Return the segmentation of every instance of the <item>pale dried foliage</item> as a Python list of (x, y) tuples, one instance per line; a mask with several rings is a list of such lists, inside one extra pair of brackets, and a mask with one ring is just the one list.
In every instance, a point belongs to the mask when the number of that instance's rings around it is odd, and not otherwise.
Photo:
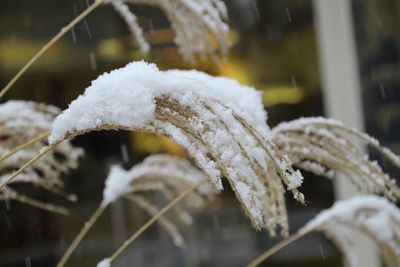
[[(193, 220), (187, 210), (203, 208), (214, 196), (216, 192), (206, 183), (204, 175), (195, 167), (186, 160), (168, 155), (154, 155), (148, 157), (141, 163), (134, 166), (129, 170), (125, 170), (116, 165), (112, 167), (108, 176), (105, 182), (105, 187), (103, 191), (103, 199), (99, 206), (85, 224), (68, 248), (58, 263), (56, 267), (63, 267), (85, 236), (109, 205), (121, 198), (128, 199), (148, 213), (152, 218), (146, 223), (150, 225), (149, 221), (156, 217), (161, 226), (167, 231), (172, 238), (175, 245), (180, 246), (184, 245), (184, 240), (177, 227), (174, 223), (163, 215), (168, 209), (164, 208), (160, 210), (158, 203), (155, 203), (154, 198), (155, 194), (163, 196), (166, 202), (172, 202), (184, 195), (182, 206), (171, 206), (176, 215), (177, 220), (186, 224), (190, 224)], [(117, 258), (135, 239), (129, 238), (113, 257)], [(187, 188), (197, 187), (186, 196)]]
[(203, 59), (209, 57), (216, 59), (227, 54), (230, 45), (227, 39), (227, 34), (229, 30), (229, 26), (224, 22), (228, 18), (226, 6), (222, 0), (171, 0), (167, 1), (161, 0), (104, 0), (104, 3), (111, 4), (126, 22), (130, 30), (135, 37), (140, 49), (145, 53), (149, 52), (150, 45), (144, 36), (143, 30), (139, 24), (138, 19), (126, 3), (139, 4), (147, 5), (159, 8), (164, 11), (170, 22), (171, 27), (175, 32), (175, 41), (178, 46), (178, 50), (188, 62), (194, 63), (196, 55), (200, 55)]
[(368, 145), (375, 149), (396, 166), (400, 167), (400, 158), (386, 148), (381, 147), (378, 141), (364, 133), (358, 131), (347, 127), (334, 120), (318, 117), (316, 118), (303, 118), (283, 123), (272, 129), (272, 139), (283, 152), (287, 154), (292, 161), (300, 168), (311, 172), (317, 175), (333, 178), (336, 171), (343, 174), (347, 178), (359, 189), (364, 192), (382, 194), (389, 199), (395, 202), (400, 198), (400, 188), (396, 185), (396, 181), (388, 176), (375, 161), (371, 161), (366, 153), (359, 148), (360, 144)]
[(370, 238), (375, 244), (378, 251), (379, 251), (383, 261), (387, 267), (396, 267), (400, 266), (400, 212), (398, 208), (385, 199), (375, 196), (362, 196), (347, 200), (338, 202), (331, 208), (322, 212), (314, 219), (309, 222), (305, 227), (300, 230), (301, 236), (311, 231), (322, 231), (328, 236), (339, 249), (343, 253), (345, 261), (347, 267), (355, 267), (359, 266), (359, 260), (354, 252), (353, 245), (353, 237), (352, 232), (356, 231)]
[[(141, 163), (136, 165), (127, 171), (118, 166), (113, 166), (106, 181), (106, 187), (103, 193), (104, 197), (102, 205), (106, 206), (118, 199), (122, 197), (129, 199), (146, 211), (149, 215), (153, 216), (159, 212), (159, 207), (153, 200), (153, 193), (161, 195), (167, 203), (195, 184), (205, 179), (204, 175), (195, 167), (186, 160), (168, 155), (154, 155), (148, 157)], [(186, 210), (203, 208), (208, 201), (212, 199), (216, 193), (207, 183), (204, 183), (189, 195), (185, 198), (181, 206), (175, 206), (174, 210), (177, 219), (186, 224), (192, 223), (192, 218)], [(183, 239), (174, 223), (164, 217), (160, 217), (159, 222), (173, 238), (175, 245), (179, 246), (183, 245)]]
[(342, 255), (343, 265), (347, 267), (359, 267), (359, 259), (357, 253), (354, 252), (356, 248), (356, 244), (354, 238), (354, 230), (346, 226), (338, 225), (332, 225), (324, 227), (319, 230), (332, 242)]
[(272, 142), (268, 140), (266, 134), (258, 131), (247, 122), (238, 110), (234, 110), (220, 103), (213, 103), (205, 99), (195, 99), (196, 106), (181, 105), (179, 101), (170, 97), (155, 98), (156, 108), (155, 119), (144, 128), (128, 128), (115, 125), (101, 125), (96, 128), (83, 131), (73, 131), (66, 133), (64, 140), (90, 131), (105, 130), (117, 130), (144, 131), (166, 136), (170, 138), (183, 147), (198, 167), (202, 169), (216, 188), (222, 189), (221, 175), (227, 178), (255, 229), (267, 228), (271, 235), (275, 235), (277, 226), (281, 227), (281, 234), (288, 235), (287, 215), (284, 194), (285, 190), (284, 184), (292, 191), (296, 199), (303, 202), (305, 197), (296, 189), (297, 185), (291, 182), (301, 175), (298, 171), (294, 171), (288, 158), (279, 151)]
[[(66, 214), (68, 212), (63, 208), (39, 201), (18, 193), (13, 187), (20, 183), (28, 183), (37, 186), (61, 196), (71, 201), (76, 201), (76, 196), (65, 193), (62, 189), (65, 184), (60, 177), (78, 166), (78, 158), (84, 153), (81, 149), (72, 146), (69, 142), (66, 142), (45, 156), (42, 160), (37, 162), (22, 172), (18, 178), (14, 180), (6, 187), (0, 189), (0, 199), (5, 200), (10, 199), (19, 201), (40, 208), (55, 212)], [(60, 113), (59, 109), (53, 106), (31, 102), (19, 101), (10, 101), (0, 105), (0, 155), (2, 158), (10, 153), (16, 147), (42, 134), (50, 131), (54, 117)], [(45, 145), (44, 141), (38, 141), (11, 156), (0, 161), (0, 181), (5, 179), (27, 161), (37, 154), (40, 149)]]
[(357, 267), (361, 266), (361, 261), (359, 257), (363, 256), (356, 253), (355, 248), (356, 237), (353, 233), (358, 233), (371, 239), (379, 252), (383, 261), (387, 267), (396, 267), (400, 266), (400, 210), (385, 198), (372, 195), (354, 197), (350, 199), (335, 202), (334, 206), (321, 212), (296, 233), (278, 243), (254, 259), (245, 266), (249, 267), (253, 267), (257, 266), (277, 252), (299, 239), (312, 232), (319, 231), (325, 234), (338, 248), (343, 255), (345, 266), (350, 267)]
[(399, 167), (398, 158), (388, 150), (381, 148), (374, 139), (329, 120), (310, 118), (279, 125), (271, 131), (266, 124), (266, 115), (262, 105), (260, 94), (253, 88), (243, 86), (227, 78), (215, 77), (196, 71), (160, 71), (155, 65), (142, 62), (133, 62), (125, 67), (100, 76), (92, 85), (59, 116), (55, 119), (49, 139), (51, 145), (45, 150), (50, 150), (64, 140), (92, 131), (111, 130), (145, 131), (168, 137), (184, 148), (189, 156), (208, 178), (217, 190), (223, 190), (221, 178), (225, 177), (235, 193), (245, 212), (256, 229), (266, 228), (272, 236), (279, 229), (283, 235), (288, 235), (288, 226), (284, 192), (290, 189), (297, 201), (304, 202), (304, 196), (296, 189), (301, 185), (303, 178), (300, 171), (292, 169), (292, 161), (302, 168), (327, 176), (332, 170), (339, 171), (365, 187), (369, 192), (382, 193), (393, 200), (398, 198), (398, 187), (386, 174), (350, 141), (353, 136), (374, 146)]

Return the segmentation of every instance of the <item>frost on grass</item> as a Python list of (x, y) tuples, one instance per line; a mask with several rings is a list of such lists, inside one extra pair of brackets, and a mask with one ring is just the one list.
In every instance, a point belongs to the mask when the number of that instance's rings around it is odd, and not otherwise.
[(229, 30), (229, 26), (223, 21), (227, 20), (227, 10), (223, 1), (219, 0), (171, 0), (167, 1), (161, 0), (105, 0), (105, 4), (111, 4), (125, 21), (129, 29), (136, 39), (137, 43), (142, 51), (146, 54), (150, 49), (150, 45), (143, 34), (143, 30), (139, 24), (138, 19), (135, 14), (131, 11), (127, 3), (148, 5), (159, 8), (163, 11), (169, 20), (171, 27), (175, 33), (175, 41), (178, 46), (178, 50), (188, 62), (194, 62), (194, 56), (198, 54), (203, 58), (210, 57), (215, 58), (216, 56), (225, 55), (229, 48), (229, 43), (227, 39), (227, 34)]
[[(124, 197), (132, 201), (147, 212), (150, 216), (154, 216), (159, 210), (156, 204), (152, 203), (151, 196), (147, 193), (156, 192), (161, 194), (168, 202), (189, 188), (205, 179), (204, 175), (197, 168), (193, 166), (186, 160), (167, 155), (154, 155), (147, 158), (141, 163), (136, 165), (129, 170), (125, 170), (118, 166), (113, 166), (105, 182), (106, 185), (103, 192), (103, 200), (101, 204), (103, 207), (107, 206), (118, 199)], [(183, 205), (188, 208), (195, 209), (203, 207), (216, 193), (208, 183), (204, 183), (184, 199)], [(164, 217), (158, 221), (172, 237), (175, 245), (179, 246), (183, 245), (183, 239), (177, 228), (171, 221)], [(174, 208), (177, 219), (187, 224), (191, 223), (192, 219), (186, 209), (178, 206)]]
[(400, 213), (399, 209), (384, 198), (372, 196), (362, 196), (338, 202), (331, 208), (322, 212), (309, 222), (305, 227), (300, 230), (301, 233), (317, 230), (327, 233), (327, 236), (333, 240), (335, 244), (339, 246), (340, 250), (344, 253), (348, 266), (353, 267), (359, 266), (358, 261), (352, 254), (352, 242), (351, 235), (349, 235), (352, 231), (356, 231), (367, 236), (374, 241), (386, 266), (391, 267), (400, 266)]
[[(83, 153), (82, 149), (71, 146), (70, 142), (66, 142), (48, 154), (44, 156), (43, 160), (37, 162), (28, 168), (23, 172), (8, 186), (0, 190), (0, 199), (11, 199), (33, 205), (33, 206), (58, 212), (65, 213), (64, 209), (32, 199), (27, 196), (21, 195), (13, 188), (19, 183), (29, 183), (65, 197), (70, 200), (75, 201), (76, 196), (66, 194), (62, 190), (64, 184), (61, 178), (62, 174), (67, 173), (78, 166), (78, 159)], [(60, 113), (59, 109), (53, 106), (31, 102), (21, 101), (9, 101), (0, 105), (0, 121), (2, 122), (0, 126), (0, 156), (4, 156), (20, 145), (46, 132), (49, 132), (54, 118)], [(6, 178), (26, 162), (37, 154), (40, 149), (45, 145), (43, 141), (35, 143), (0, 162), (0, 181)]]
[(347, 127), (334, 120), (320, 117), (314, 118), (304, 118), (282, 123), (273, 129), (271, 135), (272, 139), (283, 152), (287, 154), (290, 158), (298, 167), (321, 176), (332, 178), (335, 172), (341, 173), (363, 192), (382, 194), (389, 199), (393, 201), (399, 200), (400, 196), (400, 188), (396, 185), (396, 181), (383, 172), (381, 168), (377, 163), (370, 160), (367, 154), (357, 147), (357, 142), (370, 146), (379, 152), (396, 166), (400, 168), (400, 160), (398, 156), (392, 153), (389, 149), (381, 147), (378, 141), (366, 134)]
[(285, 186), (292, 191), (296, 199), (303, 202), (303, 196), (297, 189), (302, 180), (301, 172), (294, 171), (288, 158), (279, 151), (269, 139), (269, 129), (266, 123), (266, 116), (259, 93), (254, 88), (241, 85), (230, 79), (212, 76), (196, 71), (185, 71), (177, 70), (162, 72), (155, 65), (142, 62), (134, 62), (123, 68), (105, 74), (96, 79), (83, 95), (76, 100), (55, 120), (49, 140), (52, 143), (94, 130), (117, 130), (146, 131), (169, 137), (184, 148), (197, 165), (202, 170), (217, 189), (222, 190), (221, 176), (226, 177), (256, 229), (267, 227), (271, 234), (275, 234), (276, 227), (280, 227), (283, 234), (287, 234), (288, 230), (284, 194)]

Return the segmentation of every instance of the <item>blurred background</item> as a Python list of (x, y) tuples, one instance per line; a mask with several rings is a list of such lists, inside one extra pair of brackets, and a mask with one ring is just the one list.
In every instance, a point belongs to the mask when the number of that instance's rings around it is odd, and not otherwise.
[[(21, 99), (42, 102), (65, 108), (101, 73), (124, 66), (130, 61), (143, 59), (155, 63), (162, 69), (177, 68), (181, 69), (194, 68), (216, 75), (231, 77), (247, 85), (251, 85), (262, 91), (264, 104), (269, 116), (268, 123), (272, 127), (280, 122), (304, 116), (336, 116), (338, 110), (352, 119), (351, 126), (362, 127), (386, 146), (400, 154), (400, 45), (400, 2), (396, 0), (338, 0), (346, 10), (335, 15), (335, 9), (329, 9), (329, 0), (227, 0), (231, 29), (230, 36), (233, 46), (229, 56), (217, 66), (211, 61), (202, 61), (193, 66), (183, 62), (173, 42), (174, 34), (161, 10), (140, 5), (130, 7), (138, 16), (152, 47), (151, 55), (144, 57), (140, 52), (122, 19), (109, 5), (99, 8), (78, 25), (36, 63), (14, 87), (5, 99)], [(38, 210), (16, 203), (0, 203), (0, 267), (24, 266), (31, 267), (54, 266), (77, 233), (101, 201), (104, 180), (111, 165), (117, 163), (129, 168), (151, 153), (168, 153), (184, 157), (184, 151), (168, 139), (142, 133), (112, 132), (97, 132), (76, 138), (73, 142), (87, 151), (79, 168), (68, 177), (67, 190), (80, 196), (77, 204), (64, 203), (57, 198), (33, 188), (30, 193), (38, 198), (64, 205), (72, 212), (66, 217)], [(281, 239), (268, 237), (267, 232), (256, 232), (242, 212), (227, 184), (226, 190), (204, 210), (193, 214), (195, 219), (193, 225), (180, 227), (187, 244), (183, 249), (174, 247), (170, 238), (160, 226), (154, 225), (112, 266), (242, 266)], [(18, 70), (55, 34), (90, 4), (89, 0), (1, 0), (0, 5), (0, 86), (5, 85)], [(109, 208), (76, 251), (67, 266), (94, 266), (99, 260), (110, 255), (129, 236), (149, 218), (145, 213), (130, 203), (120, 200)], [(265, 264), (269, 266), (342, 266), (340, 254), (323, 236), (312, 233), (269, 259)], [(295, 231), (320, 210), (330, 206), (342, 189), (330, 181), (305, 173), (306, 178), (302, 190), (307, 197), (308, 205), (303, 207), (287, 197), (291, 231)], [(394, 177), (399, 176), (391, 166), (375, 157)], [(335, 66), (344, 72), (344, 76), (335, 77)], [(344, 58), (336, 64), (329, 61), (331, 57)], [(348, 78), (352, 87), (341, 86)], [(328, 8), (333, 16), (323, 15)], [(325, 32), (330, 26), (338, 31)], [(334, 42), (341, 44), (335, 50)]]

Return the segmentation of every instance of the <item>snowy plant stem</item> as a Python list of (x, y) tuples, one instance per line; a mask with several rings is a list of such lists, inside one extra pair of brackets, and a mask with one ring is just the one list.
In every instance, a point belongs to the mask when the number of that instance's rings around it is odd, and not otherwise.
[(2, 181), (0, 185), (0, 189), (1, 189), (9, 183), (19, 175), (23, 171), (34, 163), (44, 155), (55, 147), (60, 143), (63, 141), (61, 140), (62, 141), (58, 141), (42, 149), (36, 156), (26, 163), (19, 169), (15, 172), (9, 177), (3, 181)]
[(20, 145), (12, 150), (7, 154), (1, 157), (0, 158), (0, 162), (1, 162), (6, 159), (10, 157), (18, 152), (23, 149), (30, 146), (31, 145), (49, 136), (50, 132), (46, 132), (30, 140), (25, 143)]
[(65, 27), (62, 28), (60, 32), (56, 35), (33, 56), (23, 67), (10, 81), (3, 89), (0, 93), (0, 99), (7, 93), (16, 82), (30, 67), (34, 63), (54, 44), (78, 23), (94, 10), (104, 2), (104, 0), (97, 0), (85, 10)]
[(278, 243), (256, 258), (249, 263), (246, 267), (253, 267), (257, 266), (265, 260), (280, 250), (291, 244), (305, 235), (311, 231), (299, 231), (287, 238)]
[(69, 214), (68, 210), (62, 207), (57, 206), (49, 203), (42, 202), (38, 200), (26, 196), (20, 195), (19, 195), (12, 198), (10, 199), (13, 199), (19, 202), (30, 205), (37, 208), (48, 211), (56, 213), (63, 215), (67, 215)]
[(179, 195), (174, 199), (167, 205), (151, 218), (126, 241), (123, 244), (109, 259), (113, 261), (120, 256), (125, 249), (131, 244), (145, 231), (151, 226), (161, 217), (167, 212), (175, 206), (192, 192), (196, 190), (199, 186), (205, 182), (205, 180), (202, 180), (186, 190)]
[(66, 263), (72, 254), (83, 239), (104, 211), (105, 210), (107, 206), (101, 205), (99, 205), (99, 206), (88, 221), (86, 222), (81, 230), (74, 240), (68, 248), (59, 262), (56, 267), (63, 267)]

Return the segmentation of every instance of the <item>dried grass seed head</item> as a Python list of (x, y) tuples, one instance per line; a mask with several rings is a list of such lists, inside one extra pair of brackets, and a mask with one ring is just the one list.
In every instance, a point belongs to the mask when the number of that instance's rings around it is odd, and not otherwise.
[(341, 251), (345, 252), (345, 258), (350, 267), (358, 266), (358, 260), (351, 255), (348, 249), (352, 247), (352, 239), (349, 233), (356, 231), (368, 236), (375, 244), (383, 260), (388, 267), (395, 267), (400, 266), (400, 210), (385, 198), (370, 195), (368, 196), (361, 196), (350, 199), (337, 202), (333, 207), (320, 213), (304, 227), (299, 232), (304, 233), (316, 230), (324, 232), (331, 238)]
[(287, 234), (288, 230), (284, 193), (284, 185), (291, 190), (298, 200), (303, 201), (304, 197), (297, 189), (302, 180), (301, 173), (292, 169), (290, 160), (276, 148), (269, 138), (269, 129), (266, 123), (266, 112), (264, 111), (260, 95), (254, 88), (240, 85), (235, 80), (219, 77), (215, 77), (196, 71), (181, 71), (177, 70), (162, 72), (154, 65), (143, 62), (134, 62), (121, 69), (103, 75), (96, 79), (83, 95), (76, 100), (55, 120), (49, 140), (51, 143), (90, 131), (99, 130), (117, 130), (146, 131), (169, 137), (184, 148), (196, 164), (206, 175), (217, 189), (222, 190), (221, 176), (225, 176), (231, 185), (244, 210), (251, 220), (255, 228), (259, 229), (265, 227), (274, 235), (277, 227), (281, 227), (283, 234)]
[[(145, 193), (154, 192), (161, 193), (167, 201), (170, 201), (190, 187), (205, 179), (204, 175), (195, 167), (186, 160), (169, 155), (161, 154), (147, 157), (143, 162), (136, 165), (129, 170), (125, 170), (118, 166), (113, 166), (105, 182), (106, 186), (103, 192), (103, 200), (101, 205), (104, 207), (122, 197), (127, 198), (132, 201), (147, 212), (150, 216), (154, 216), (159, 210), (156, 204), (152, 202), (152, 196)], [(174, 210), (179, 220), (187, 224), (191, 223), (193, 219), (186, 210), (190, 209), (203, 207), (207, 202), (213, 198), (216, 192), (208, 183), (204, 183), (184, 199), (183, 206), (176, 206)], [(179, 246), (183, 245), (183, 239), (175, 224), (163, 216), (159, 222), (173, 238), (175, 245)]]
[[(59, 109), (53, 106), (27, 101), (9, 101), (0, 105), (0, 135), (1, 139), (0, 154), (2, 156), (8, 154), (17, 146), (46, 132), (49, 132), (54, 118), (60, 113)], [(61, 176), (78, 166), (78, 158), (83, 155), (83, 150), (75, 147), (69, 142), (65, 142), (48, 154), (44, 156), (43, 160), (37, 162), (20, 174), (10, 185), (14, 183), (31, 183), (50, 191), (67, 196), (62, 192), (63, 182)], [(44, 147), (44, 140), (33, 144), (27, 147), (8, 158), (0, 162), (0, 180), (6, 178), (27, 161), (37, 154), (40, 149)], [(6, 195), (20, 201), (28, 197), (22, 196), (10, 188), (2, 188), (2, 193), (7, 191)], [(74, 200), (74, 195), (68, 195), (69, 200)], [(29, 204), (29, 200), (24, 202)]]
[(168, 1), (160, 0), (105, 0), (104, 3), (111, 4), (114, 8), (126, 22), (130, 31), (134, 35), (141, 50), (146, 54), (150, 49), (150, 45), (144, 36), (142, 27), (138, 24), (138, 19), (135, 14), (131, 11), (127, 3), (148, 5), (159, 8), (165, 13), (175, 34), (175, 42), (178, 46), (178, 50), (188, 62), (194, 63), (194, 59), (195, 55), (200, 55), (203, 59), (209, 57), (215, 59), (220, 56), (226, 56), (230, 45), (227, 38), (229, 27), (225, 22), (228, 16), (226, 7), (223, 1), (219, 0), (172, 0)]
[(368, 145), (375, 149), (396, 166), (400, 167), (400, 158), (388, 149), (381, 147), (378, 141), (366, 134), (350, 128), (346, 127), (337, 121), (320, 117), (311, 117), (309, 118), (302, 118), (288, 122), (284, 122), (272, 129), (271, 135), (272, 139), (283, 152), (288, 155), (293, 162), (300, 168), (328, 178), (333, 178), (336, 171), (342, 173), (356, 186), (363, 192), (382, 194), (390, 200), (395, 201), (400, 200), (400, 188), (396, 185), (396, 181), (387, 175), (376, 162), (370, 160), (367, 154), (358, 147), (357, 143)]

